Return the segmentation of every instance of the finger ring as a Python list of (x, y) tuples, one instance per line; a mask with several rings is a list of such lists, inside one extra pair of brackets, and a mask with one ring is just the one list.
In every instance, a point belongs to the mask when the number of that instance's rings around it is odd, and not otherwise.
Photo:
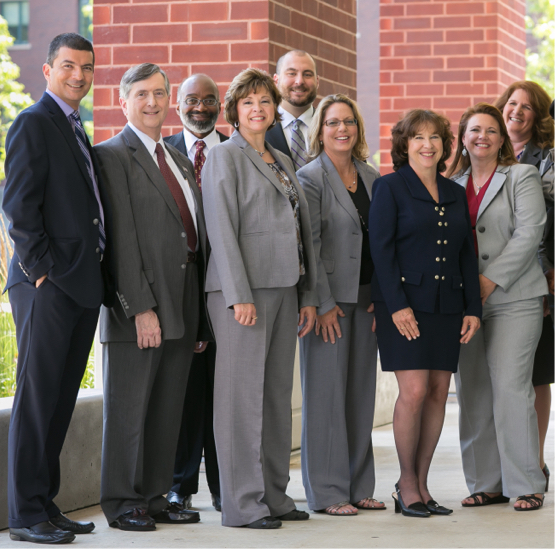
[(405, 329), (404, 328), (400, 328), (401, 331), (405, 331)]
[(255, 320), (259, 317), (255, 316), (251, 318), (253, 319), (251, 320)]

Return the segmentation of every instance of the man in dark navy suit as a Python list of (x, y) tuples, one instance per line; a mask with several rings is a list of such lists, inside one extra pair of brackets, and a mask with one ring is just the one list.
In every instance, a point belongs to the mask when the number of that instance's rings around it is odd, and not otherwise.
[(94, 336), (101, 302), (109, 305), (114, 293), (108, 289), (110, 277), (107, 267), (109, 252), (104, 226), (108, 213), (94, 156), (78, 114), (79, 104), (92, 86), (94, 67), (94, 50), (89, 41), (73, 32), (56, 36), (51, 43), (43, 72), (47, 82), (47, 89), (40, 101), (20, 114), (11, 126), (6, 139), (6, 186), (2, 205), (10, 223), (10, 234), (14, 243), (14, 254), (10, 267), (7, 287), (14, 317), (18, 345), (17, 386), (10, 423), (8, 454), (8, 493), (10, 537), (14, 540), (51, 544), (72, 542), (76, 535), (94, 530), (94, 523), (77, 523), (64, 516), (54, 502), (60, 486), (60, 470), (59, 457), (70, 421)]
[[(192, 495), (198, 493), (200, 463), (204, 452), (207, 482), (215, 509), (221, 511), (219, 472), (213, 430), (213, 399), (216, 346), (215, 342), (208, 342), (206, 350), (196, 349), (189, 376), (174, 470), (172, 490), (167, 495), (168, 501), (188, 510), (192, 505)], [(195, 74), (182, 82), (179, 88), (177, 111), (182, 121), (184, 128), (182, 132), (165, 138), (166, 141), (188, 156), (194, 167), (195, 178), (200, 191), (202, 191), (201, 171), (208, 151), (214, 146), (229, 138), (215, 129), (221, 107), (218, 87), (211, 78), (203, 74)]]
[(266, 140), (275, 148), (287, 155), (293, 160), (296, 171), (306, 164), (308, 160), (308, 130), (313, 117), (314, 111), (313, 103), (317, 96), (319, 80), (314, 59), (306, 52), (302, 50), (292, 50), (278, 59), (274, 80), (282, 96), (282, 100), (278, 108), (282, 118), (281, 122), (272, 127), (266, 134)]

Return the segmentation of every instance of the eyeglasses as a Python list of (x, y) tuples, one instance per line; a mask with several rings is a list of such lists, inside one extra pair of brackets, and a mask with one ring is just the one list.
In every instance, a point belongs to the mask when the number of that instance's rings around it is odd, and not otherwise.
[(355, 119), (347, 119), (341, 120), (335, 119), (332, 119), (324, 121), (324, 124), (329, 127), (335, 128), (340, 126), (342, 122), (348, 127), (356, 126), (357, 124), (357, 120)]
[(190, 97), (186, 99), (185, 98), (184, 103), (189, 106), (199, 106), (201, 102), (205, 105), (203, 106), (209, 107), (216, 106), (219, 102), (215, 99), (210, 98), (201, 100), (201, 99)]

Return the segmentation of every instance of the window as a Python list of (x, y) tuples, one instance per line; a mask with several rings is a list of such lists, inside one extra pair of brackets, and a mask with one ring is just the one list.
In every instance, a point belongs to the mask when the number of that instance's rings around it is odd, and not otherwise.
[(10, 34), (15, 38), (14, 43), (19, 44), (28, 43), (29, 9), (29, 2), (26, 0), (16, 0), (12, 1), (0, 1), (0, 15), (7, 21)]

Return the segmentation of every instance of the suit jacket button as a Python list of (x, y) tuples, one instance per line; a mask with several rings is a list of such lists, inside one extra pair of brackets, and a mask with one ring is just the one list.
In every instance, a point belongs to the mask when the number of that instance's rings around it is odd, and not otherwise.
[(439, 262), (440, 260), (440, 258), (438, 257), (436, 257), (436, 262)]
[(445, 280), (445, 276), (442, 276), (441, 279), (443, 282)]
[(98, 225), (99, 224), (99, 220), (95, 218), (93, 221), (94, 226), (95, 225)]
[(444, 212), (440, 212), (439, 215), (442, 216), (444, 215)]
[(439, 207), (436, 206), (435, 209), (435, 211), (439, 211)]
[(405, 277), (401, 277), (402, 282), (405, 282)]
[(438, 226), (442, 227), (441, 226), (443, 225), (441, 221), (439, 223), (438, 221)]
[(439, 246), (441, 244), (441, 240), (438, 240), (437, 243)]
[(460, 287), (463, 287), (463, 285), (464, 284), (460, 283)]
[(441, 209), (443, 210), (441, 211), (445, 211), (445, 207), (443, 205)]
[(186, 233), (184, 232), (182, 232), (181, 235), (182, 238), (185, 238), (186, 237)]
[(100, 249), (98, 246), (95, 250), (96, 253), (100, 253)]
[(478, 226), (478, 231), (481, 233), (485, 232), (485, 227), (481, 226), (479, 228)]
[(444, 224), (446, 228), (448, 225), (448, 223), (446, 222)]
[(482, 257), (483, 260), (487, 260), (489, 259), (489, 255), (487, 254), (483, 254)]
[(445, 263), (446, 259), (444, 256), (442, 259)]
[(181, 269), (186, 269), (186, 264), (182, 264), (181, 267)]
[(438, 280), (439, 280), (439, 275), (435, 275), (435, 279)]
[(126, 304), (124, 308), (126, 309), (129, 309), (129, 306), (127, 305)]
[(448, 242), (447, 240), (444, 240), (444, 241), (445, 246)]

